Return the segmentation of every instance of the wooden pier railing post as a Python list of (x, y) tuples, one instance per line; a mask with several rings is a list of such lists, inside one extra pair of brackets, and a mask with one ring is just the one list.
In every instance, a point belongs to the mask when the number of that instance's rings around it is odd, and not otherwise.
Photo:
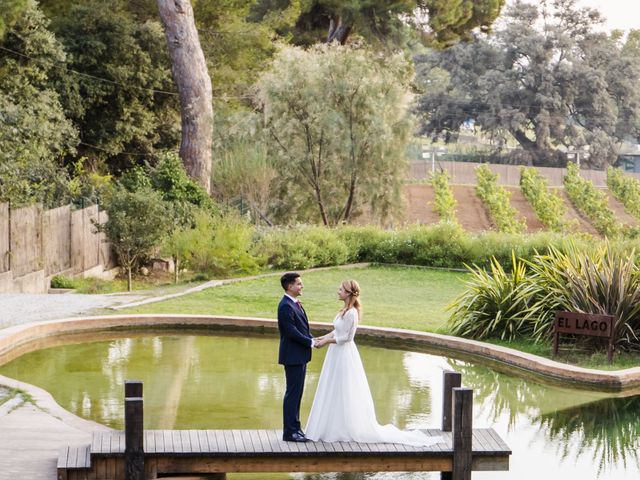
[[(461, 387), (461, 374), (454, 371), (445, 370), (443, 373), (443, 386), (442, 419), (442, 432), (449, 432), (452, 430), (453, 416), (453, 388)], [(452, 480), (452, 472), (441, 472), (440, 477), (441, 480)]]
[(125, 384), (125, 451), (124, 455), (125, 465), (125, 480), (145, 480), (143, 433), (143, 411), (142, 382), (134, 381), (127, 381)]
[(453, 396), (453, 388), (461, 387), (461, 374), (454, 371), (443, 371), (443, 394), (442, 427), (442, 431), (449, 432), (452, 430)]
[(473, 390), (466, 388), (453, 388), (454, 403), (453, 412), (453, 463), (452, 480), (470, 480), (472, 468), (472, 414)]

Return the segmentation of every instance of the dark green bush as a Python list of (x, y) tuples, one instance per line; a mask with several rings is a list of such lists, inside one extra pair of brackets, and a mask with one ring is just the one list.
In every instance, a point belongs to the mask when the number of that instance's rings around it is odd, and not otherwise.
[(78, 282), (71, 278), (64, 275), (56, 275), (51, 278), (50, 284), (51, 288), (69, 289), (73, 289), (78, 288)]

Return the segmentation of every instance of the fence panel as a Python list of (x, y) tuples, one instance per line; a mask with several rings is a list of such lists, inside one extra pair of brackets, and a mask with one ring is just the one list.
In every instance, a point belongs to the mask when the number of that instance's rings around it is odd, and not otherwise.
[[(100, 252), (100, 261), (106, 270), (117, 267), (117, 259), (115, 253), (111, 244), (108, 240), (105, 233), (102, 232), (97, 234), (99, 238)], [(98, 214), (98, 218), (100, 225), (106, 222), (108, 218), (107, 212), (99, 209)]]
[(83, 241), (84, 245), (83, 254), (83, 263), (85, 271), (100, 264), (100, 237), (95, 230), (93, 222), (98, 220), (98, 205), (94, 205), (83, 209)]
[(70, 243), (71, 245), (71, 206), (67, 205), (44, 212), (43, 221), (43, 244), (45, 264), (45, 275), (48, 276), (62, 272), (71, 268)]
[(42, 205), (35, 205), (12, 210), (11, 215), (10, 236), (11, 234), (11, 268), (14, 278), (18, 277), (43, 269), (44, 265), (42, 253)]
[(9, 203), (0, 203), (0, 273), (7, 272), (10, 268), (10, 228), (9, 223), (10, 219), (9, 212)]

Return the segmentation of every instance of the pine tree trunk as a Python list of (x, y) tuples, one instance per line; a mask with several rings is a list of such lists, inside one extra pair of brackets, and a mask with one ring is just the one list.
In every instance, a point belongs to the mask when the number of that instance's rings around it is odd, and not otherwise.
[(160, 16), (164, 26), (171, 60), (173, 77), (179, 93), (181, 108), (182, 136), (180, 154), (188, 174), (210, 193), (212, 160), (211, 155), (213, 124), (212, 90), (211, 81), (195, 24), (193, 10), (189, 0), (157, 0)]

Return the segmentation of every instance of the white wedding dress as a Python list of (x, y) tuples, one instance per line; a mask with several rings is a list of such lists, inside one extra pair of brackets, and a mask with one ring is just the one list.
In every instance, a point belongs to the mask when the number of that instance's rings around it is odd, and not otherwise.
[(330, 344), (323, 365), (307, 425), (305, 430), (307, 438), (314, 441), (334, 442), (339, 441), (352, 441), (364, 443), (398, 443), (416, 446), (426, 446), (441, 442), (442, 437), (431, 437), (420, 431), (403, 431), (392, 425), (380, 425), (377, 420), (372, 397), (362, 362), (354, 340), (358, 322), (358, 312), (354, 307), (343, 314), (338, 314), (334, 320), (334, 328), (333, 335), (337, 344)]

